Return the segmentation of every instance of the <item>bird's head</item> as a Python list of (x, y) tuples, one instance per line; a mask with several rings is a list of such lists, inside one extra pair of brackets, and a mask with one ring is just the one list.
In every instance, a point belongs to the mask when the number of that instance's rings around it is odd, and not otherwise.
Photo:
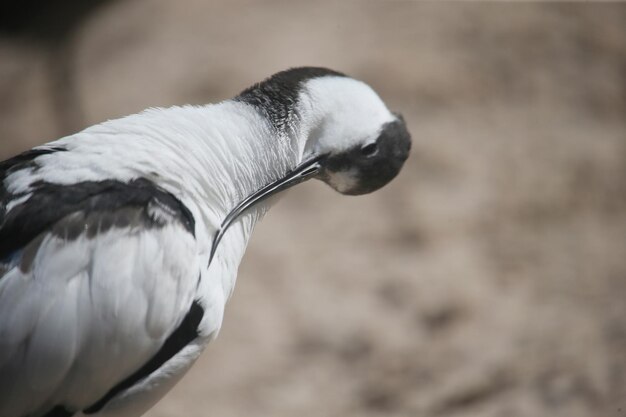
[(282, 177), (260, 189), (243, 200), (228, 214), (214, 240), (213, 251), (230, 224), (246, 210), (273, 195), (306, 180), (313, 178), (320, 179), (342, 194), (357, 195), (373, 192), (390, 182), (399, 172), (409, 154), (411, 141), (404, 119), (400, 115), (390, 112), (377, 94), (366, 84), (337, 72), (323, 68), (303, 67), (281, 72), (243, 91), (235, 100), (253, 106), (270, 121), (279, 134), (298, 138), (302, 153), (302, 162)]
[(365, 83), (343, 76), (328, 76), (311, 79), (305, 84), (301, 94), (300, 112), (304, 123), (311, 123), (303, 159), (307, 161), (318, 158), (319, 169), (315, 176), (328, 184), (334, 189), (342, 194), (357, 195), (373, 192), (390, 182), (399, 172), (409, 154), (411, 141), (405, 122), (401, 115), (391, 113), (376, 93)]

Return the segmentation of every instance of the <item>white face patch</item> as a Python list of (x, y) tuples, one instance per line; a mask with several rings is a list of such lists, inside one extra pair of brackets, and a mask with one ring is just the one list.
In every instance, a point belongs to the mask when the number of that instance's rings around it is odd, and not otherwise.
[(328, 179), (328, 183), (332, 188), (341, 193), (345, 193), (355, 188), (358, 184), (358, 171), (356, 168), (352, 168), (346, 171), (341, 171), (330, 173)]
[(377, 94), (366, 84), (360, 81), (345, 77), (320, 77), (308, 81), (301, 100), (299, 112), (304, 115), (303, 120), (312, 124), (309, 139), (307, 145), (308, 151), (317, 154), (336, 154), (357, 146), (361, 146), (375, 140), (385, 124), (394, 120), (394, 115), (390, 112)]

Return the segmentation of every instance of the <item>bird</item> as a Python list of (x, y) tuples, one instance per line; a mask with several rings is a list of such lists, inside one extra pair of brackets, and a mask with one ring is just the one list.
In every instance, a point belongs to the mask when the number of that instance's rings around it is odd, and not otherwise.
[(297, 67), (278, 72), (231, 98), (215, 104), (148, 109), (119, 119), (106, 121), (0, 162), (0, 417), (141, 416), (175, 385), (221, 329), (226, 301), (232, 296), (238, 268), (255, 225), (284, 191), (309, 179), (320, 180), (341, 194), (356, 195), (374, 192), (398, 175), (411, 150), (411, 137), (403, 117), (391, 111), (369, 84), (336, 71), (319, 67)]

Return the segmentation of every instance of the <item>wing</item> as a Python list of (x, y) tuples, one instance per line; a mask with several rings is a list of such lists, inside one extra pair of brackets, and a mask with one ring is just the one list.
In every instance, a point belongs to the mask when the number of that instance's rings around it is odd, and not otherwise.
[(11, 196), (5, 183), (0, 190), (3, 199), (0, 228), (0, 415), (7, 417), (54, 414), (60, 409), (97, 411), (116, 394), (156, 369), (182, 348), (202, 318), (202, 309), (193, 301), (200, 269), (196, 254), (193, 217), (176, 198), (146, 180), (139, 179), (128, 183), (112, 181), (87, 182), (64, 186), (45, 183), (34, 184), (28, 196)]

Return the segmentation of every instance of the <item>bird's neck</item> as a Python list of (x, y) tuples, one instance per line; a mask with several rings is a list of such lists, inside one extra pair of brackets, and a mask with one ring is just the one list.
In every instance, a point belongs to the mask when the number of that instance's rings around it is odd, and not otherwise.
[[(144, 125), (152, 126), (158, 141), (163, 142), (158, 146), (165, 152), (162, 158), (153, 158), (156, 173), (166, 171), (156, 182), (177, 196), (188, 206), (196, 218), (198, 242), (205, 256), (209, 253), (214, 235), (229, 212), (241, 201), (262, 187), (282, 177), (302, 161), (307, 134), (306, 129), (279, 130), (253, 106), (235, 101), (226, 101), (218, 104), (199, 107), (187, 107), (148, 111), (143, 117), (154, 117)], [(256, 222), (262, 217), (272, 203), (271, 199), (247, 211), (229, 228), (219, 246), (209, 272), (214, 277), (218, 275), (225, 294), (230, 295), (235, 282), (236, 271)], [(219, 273), (210, 272), (219, 269)]]
[[(202, 208), (208, 227), (218, 227), (230, 211), (241, 201), (267, 184), (276, 180), (295, 167), (301, 161), (303, 145), (299, 144), (299, 136), (282, 134), (274, 129), (272, 125), (253, 108), (242, 103), (227, 101), (219, 104), (200, 107), (173, 108), (164, 111), (172, 113), (172, 117), (165, 117), (167, 128), (177, 137), (165, 139), (171, 144), (170, 151), (174, 160), (179, 159), (178, 175), (172, 173), (169, 177), (178, 176), (181, 190)], [(267, 207), (261, 206), (260, 211)]]

